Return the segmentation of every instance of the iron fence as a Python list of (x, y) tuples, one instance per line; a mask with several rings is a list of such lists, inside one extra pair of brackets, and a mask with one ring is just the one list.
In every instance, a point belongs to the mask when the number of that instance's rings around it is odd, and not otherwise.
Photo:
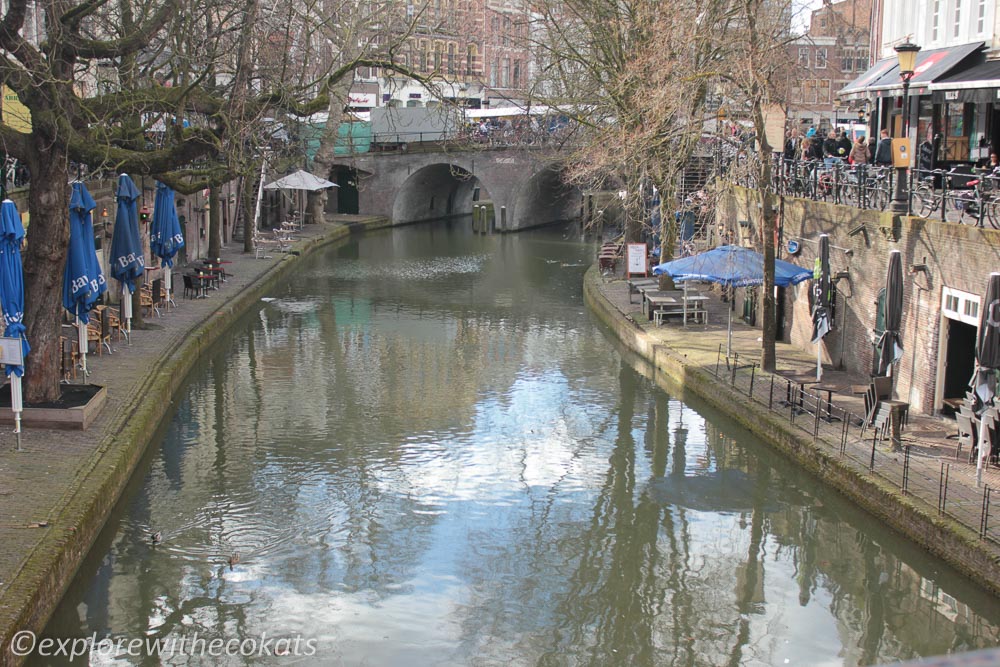
[(905, 442), (893, 451), (884, 430), (869, 425), (863, 417), (831, 403), (829, 394), (809, 391), (805, 385), (777, 374), (763, 372), (755, 361), (741, 361), (738, 354), (726, 355), (720, 343), (714, 376), (748, 397), (751, 402), (764, 406), (772, 413), (782, 416), (792, 426), (809, 436), (816, 447), (838, 457), (849, 467), (863, 474), (879, 478), (899, 488), (900, 492), (921, 501), (976, 533), (981, 540), (1000, 546), (1000, 523), (993, 515), (991, 486), (987, 483), (981, 489), (967, 482), (975, 477), (975, 466), (960, 460), (958, 449), (953, 462), (922, 456), (914, 448), (920, 449), (919, 443)]
[[(895, 199), (898, 170), (892, 167), (869, 165), (850, 165), (841, 161), (787, 159), (778, 152), (771, 157), (771, 180), (768, 189), (776, 194), (832, 203), (870, 210), (888, 210)], [(904, 200), (899, 203), (915, 215), (944, 222), (956, 222), (1000, 229), (1000, 174), (974, 171), (970, 168), (957, 167), (947, 170), (907, 169), (903, 192)], [(758, 157), (751, 153), (744, 153), (720, 165), (730, 181), (748, 188), (757, 188)]]

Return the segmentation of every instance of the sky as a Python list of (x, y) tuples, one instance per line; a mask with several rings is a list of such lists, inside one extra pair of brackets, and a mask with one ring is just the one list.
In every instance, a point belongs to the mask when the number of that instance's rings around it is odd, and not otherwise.
[(795, 9), (793, 19), (793, 24), (796, 29), (802, 29), (803, 31), (807, 28), (811, 10), (816, 9), (822, 6), (822, 0), (794, 0)]

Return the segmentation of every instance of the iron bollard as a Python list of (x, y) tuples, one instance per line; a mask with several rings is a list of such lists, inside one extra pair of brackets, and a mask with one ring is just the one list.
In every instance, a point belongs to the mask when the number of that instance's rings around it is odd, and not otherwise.
[(948, 482), (950, 473), (950, 465), (942, 461), (939, 482), (938, 507), (939, 514), (944, 514), (946, 507)]
[(905, 445), (904, 450), (904, 458), (901, 491), (903, 495), (908, 495), (908, 483), (910, 463), (910, 455), (911, 445)]
[(988, 485), (984, 489), (983, 504), (980, 529), (980, 538), (985, 539), (988, 532), (988, 525), (991, 489)]

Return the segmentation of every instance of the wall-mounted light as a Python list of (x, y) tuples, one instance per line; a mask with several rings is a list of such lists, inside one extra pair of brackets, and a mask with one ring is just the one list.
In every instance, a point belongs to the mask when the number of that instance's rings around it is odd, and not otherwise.
[(929, 267), (925, 264), (921, 263), (919, 264), (914, 264), (910, 266), (910, 273), (914, 274), (920, 272), (929, 273)]
[(857, 236), (859, 234), (863, 236), (866, 247), (870, 247), (870, 240), (868, 231), (866, 226), (862, 223), (848, 232), (848, 236), (853, 237)]

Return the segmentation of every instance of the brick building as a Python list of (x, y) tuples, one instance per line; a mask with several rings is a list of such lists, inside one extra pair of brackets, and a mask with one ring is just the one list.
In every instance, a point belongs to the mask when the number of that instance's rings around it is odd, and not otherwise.
[(843, 0), (836, 2), (825, 0), (822, 7), (812, 12), (808, 32), (789, 46), (790, 61), (794, 64), (790, 76), (788, 117), (793, 127), (797, 125), (804, 129), (813, 126), (824, 132), (835, 125), (858, 124), (858, 113), (837, 102), (837, 92), (844, 87), (869, 66), (870, 30), (872, 0)]
[(417, 21), (404, 49), (397, 56), (400, 62), (437, 81), (436, 90), (432, 91), (410, 79), (377, 69), (361, 68), (351, 95), (362, 104), (354, 105), (359, 110), (376, 106), (431, 106), (443, 99), (471, 108), (486, 106), (507, 106), (510, 102), (522, 100), (528, 85), (529, 55), (527, 44), (528, 6), (521, 0), (432, 0), (424, 6), (406, 4), (407, 18)]

